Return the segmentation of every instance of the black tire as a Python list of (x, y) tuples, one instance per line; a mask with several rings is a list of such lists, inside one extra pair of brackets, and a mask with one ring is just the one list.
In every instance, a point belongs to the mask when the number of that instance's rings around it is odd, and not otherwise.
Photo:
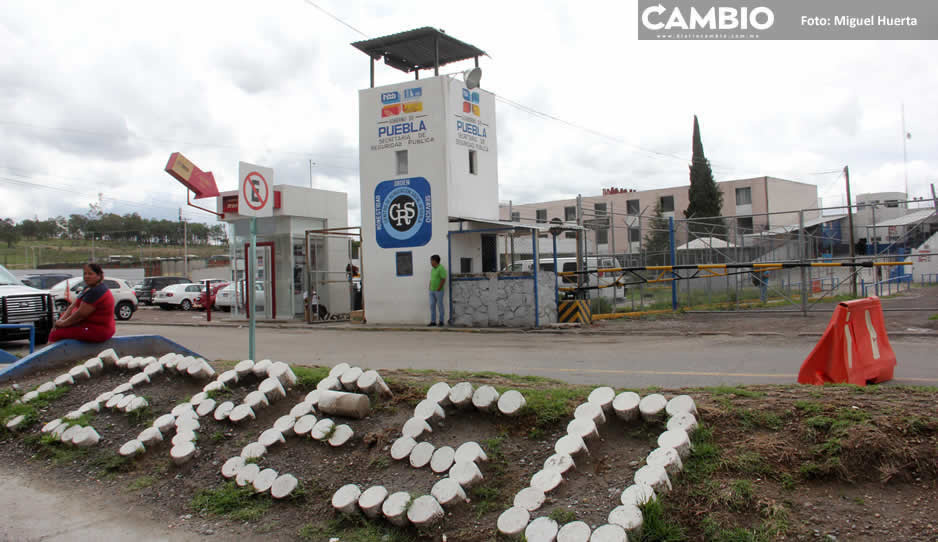
[(49, 337), (51, 330), (47, 329), (45, 330), (37, 330), (35, 336), (35, 345), (44, 345), (48, 343)]
[(119, 320), (125, 321), (130, 319), (134, 313), (134, 309), (133, 304), (128, 301), (121, 301), (115, 308), (115, 317)]
[(193, 305), (191, 301), (187, 299), (183, 299), (180, 305), (180, 307), (185, 311), (189, 311), (192, 309)]

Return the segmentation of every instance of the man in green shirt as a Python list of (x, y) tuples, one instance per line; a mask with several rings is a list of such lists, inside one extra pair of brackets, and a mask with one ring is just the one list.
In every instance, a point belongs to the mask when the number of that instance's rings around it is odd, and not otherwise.
[[(443, 291), (447, 275), (445, 268), (440, 264), (441, 260), (439, 255), (435, 254), (431, 256), (430, 261), (432, 267), (429, 287), (430, 291), (430, 312), (431, 318), (430, 327), (437, 326), (444, 326)], [(439, 316), (437, 320), (437, 308)]]

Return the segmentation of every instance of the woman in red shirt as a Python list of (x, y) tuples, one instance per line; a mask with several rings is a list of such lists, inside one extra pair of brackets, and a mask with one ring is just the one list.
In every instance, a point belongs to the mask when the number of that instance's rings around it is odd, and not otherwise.
[(87, 342), (104, 342), (111, 338), (116, 330), (114, 309), (115, 305), (113, 296), (107, 287), (103, 283), (103, 271), (100, 265), (93, 263), (87, 263), (83, 269), (85, 288), (71, 305), (54, 324), (54, 329), (50, 335), (49, 342), (54, 342), (65, 339), (74, 339)]

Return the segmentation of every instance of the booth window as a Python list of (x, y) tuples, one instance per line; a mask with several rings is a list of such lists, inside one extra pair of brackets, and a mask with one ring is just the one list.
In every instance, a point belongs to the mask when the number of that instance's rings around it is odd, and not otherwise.
[(474, 175), (478, 174), (477, 161), (477, 151), (473, 150), (469, 150), (469, 173)]
[(536, 222), (539, 223), (547, 223), (547, 210), (545, 209), (537, 209), (536, 212)]
[(519, 211), (512, 211), (511, 214), (511, 221), (514, 222), (520, 222), (521, 219)]
[(408, 174), (408, 150), (395, 151), (396, 157), (396, 175), (404, 175)]
[(413, 276), (413, 256), (411, 251), (404, 252), (396, 252), (396, 275), (400, 277), (403, 276)]
[(460, 257), (460, 273), (468, 274), (472, 273), (472, 257)]
[(564, 209), (564, 220), (568, 222), (572, 222), (577, 220), (576, 215), (576, 206), (565, 206)]

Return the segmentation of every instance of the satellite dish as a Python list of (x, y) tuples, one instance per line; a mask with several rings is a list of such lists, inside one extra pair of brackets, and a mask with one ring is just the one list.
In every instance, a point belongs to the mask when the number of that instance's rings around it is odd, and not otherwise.
[(463, 73), (466, 85), (467, 88), (471, 89), (478, 88), (480, 83), (482, 72), (480, 68), (476, 67)]

